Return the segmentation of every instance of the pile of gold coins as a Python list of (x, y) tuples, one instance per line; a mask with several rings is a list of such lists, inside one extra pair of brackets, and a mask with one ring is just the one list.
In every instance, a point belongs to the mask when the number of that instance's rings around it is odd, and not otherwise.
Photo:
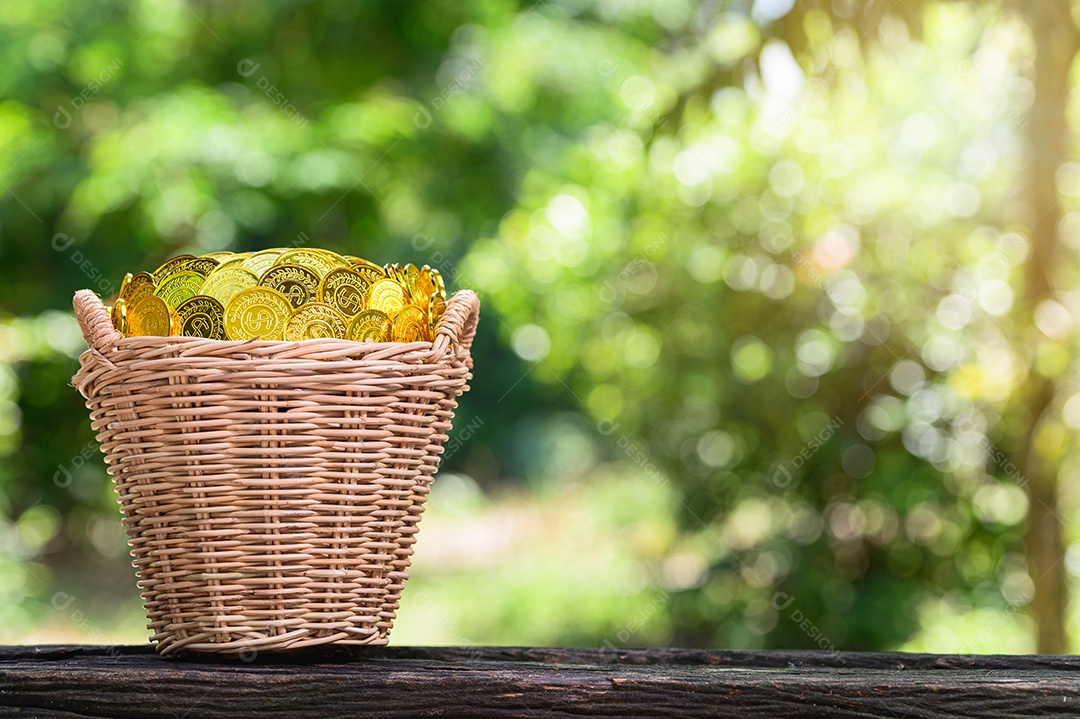
[(440, 273), (427, 266), (389, 264), (383, 267), (368, 261), (321, 249), (273, 249), (252, 253), (215, 253), (198, 257), (187, 255), (172, 258), (152, 273), (127, 274), (109, 311), (115, 328), (125, 336), (185, 336), (224, 340), (258, 340), (295, 341), (322, 338), (337, 338), (360, 342), (400, 342), (433, 341), (436, 326), (446, 307), (446, 292)]

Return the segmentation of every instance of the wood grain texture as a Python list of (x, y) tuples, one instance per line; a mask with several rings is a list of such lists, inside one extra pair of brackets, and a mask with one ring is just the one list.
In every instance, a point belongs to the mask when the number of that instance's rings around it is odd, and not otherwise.
[(1080, 716), (1080, 660), (1071, 656), (970, 656), (804, 652), (741, 652), (664, 649), (625, 650), (494, 647), (463, 648), (347, 647), (328, 655), (257, 656), (253, 661), (161, 659), (148, 647), (0, 647), (0, 717), (167, 717), (188, 719), (249, 716), (346, 717), (467, 716), (506, 717), (637, 716), (904, 718)]

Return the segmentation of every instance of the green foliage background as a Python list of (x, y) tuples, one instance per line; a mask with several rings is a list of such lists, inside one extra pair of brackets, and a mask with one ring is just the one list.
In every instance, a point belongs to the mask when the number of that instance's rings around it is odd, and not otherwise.
[[(1034, 218), (1019, 192), (1032, 154), (1022, 129), (1032, 99), (1030, 35), (1017, 17), (993, 3), (917, 3), (917, 23), (885, 13), (871, 24), (836, 5), (786, 15), (783, 2), (326, 2), (322, 3), (50, 2), (0, 4), (0, 535), (0, 639), (7, 641), (143, 641), (145, 634), (113, 496), (78, 395), (66, 386), (83, 345), (68, 308), (73, 290), (90, 286), (108, 295), (125, 272), (152, 268), (171, 255), (308, 243), (385, 262), (431, 263), (453, 288), (472, 287), (484, 301), (474, 381), (430, 506), (394, 640), (419, 643), (492, 643), (1025, 651), (1033, 647), (1026, 609), (1033, 590), (1021, 543), (1027, 499), (1021, 474), (986, 448), (1013, 447), (1032, 420), (1012, 400), (1026, 371), (1059, 378), (1067, 388), (1049, 433), (1066, 475), (1077, 467), (1068, 442), (1080, 418), (1073, 384), (1073, 292), (1044, 312), (1045, 326), (1025, 327), (1012, 318)], [(1079, 247), (1074, 166), (1065, 165), (1063, 241)], [(1073, 496), (1065, 492), (1060, 513), (1073, 536)]]

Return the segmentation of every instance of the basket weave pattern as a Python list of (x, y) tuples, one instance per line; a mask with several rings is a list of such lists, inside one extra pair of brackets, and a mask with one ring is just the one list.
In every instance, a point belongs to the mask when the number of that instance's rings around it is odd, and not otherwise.
[(470, 347), (478, 320), (479, 300), (470, 290), (452, 296), (432, 342), (361, 344), (332, 338), (299, 342), (227, 341), (180, 337), (120, 337), (95, 293), (84, 290), (75, 295), (75, 312), (88, 343), (73, 383), (84, 396), (119, 496), (153, 640), (162, 654), (190, 651), (243, 655), (254, 650), (291, 650), (324, 643), (385, 644), (408, 572), (420, 515), (460, 396), (471, 377)]

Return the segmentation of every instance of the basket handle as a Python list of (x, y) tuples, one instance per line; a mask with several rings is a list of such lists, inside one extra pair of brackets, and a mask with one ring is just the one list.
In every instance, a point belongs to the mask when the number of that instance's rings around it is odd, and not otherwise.
[(480, 300), (473, 290), (459, 290), (449, 300), (445, 311), (436, 328), (436, 336), (445, 335), (451, 343), (456, 344), (468, 352), (474, 339), (479, 319)]
[(108, 345), (122, 338), (121, 333), (115, 329), (102, 301), (92, 290), (80, 290), (75, 293), (73, 304), (76, 317), (88, 346), (100, 353), (105, 351)]

